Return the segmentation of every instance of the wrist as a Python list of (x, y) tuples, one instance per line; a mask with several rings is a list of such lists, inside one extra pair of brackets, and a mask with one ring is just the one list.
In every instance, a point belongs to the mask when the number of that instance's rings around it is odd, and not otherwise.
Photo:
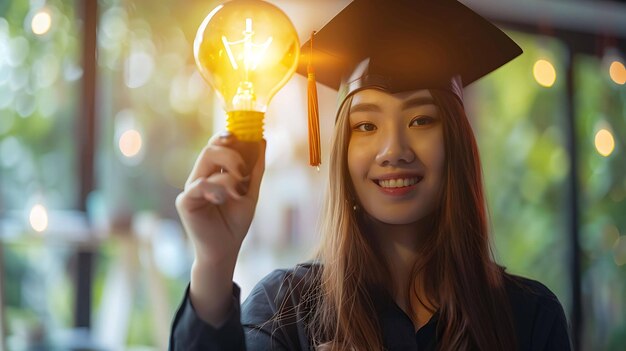
[(222, 272), (229, 271), (233, 271), (236, 264), (237, 255), (231, 255), (223, 253), (218, 255), (214, 254), (207, 254), (203, 252), (196, 250), (192, 267), (192, 270), (208, 272), (220, 271)]
[(233, 276), (234, 266), (224, 266), (208, 265), (204, 262), (200, 262), (196, 260), (192, 266), (189, 296), (192, 304), (196, 312), (200, 318), (215, 327), (219, 326), (226, 318), (232, 304), (233, 284), (232, 280)]

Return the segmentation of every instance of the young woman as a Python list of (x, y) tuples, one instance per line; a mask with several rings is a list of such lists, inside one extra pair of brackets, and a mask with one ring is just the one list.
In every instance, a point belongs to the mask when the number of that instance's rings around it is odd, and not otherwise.
[(519, 55), (522, 51), (503, 33), (457, 1), (356, 0), (315, 35), (316, 46), (323, 58), (317, 61), (318, 81), (340, 90), (340, 103), (329, 164), (329, 186), (323, 217), (322, 242), (314, 260), (287, 270), (276, 270), (258, 283), (240, 310), (239, 289), (232, 281), (237, 255), (252, 220), (264, 169), (264, 142), (259, 152), (259, 160), (250, 171), (238, 151), (237, 136), (226, 134), (214, 137), (203, 149), (176, 204), (186, 230), (194, 244), (195, 256), (190, 285), (173, 324), (170, 346), (171, 350), (570, 350), (564, 311), (554, 294), (539, 282), (506, 274), (491, 256), (479, 158), (475, 140), (463, 107), (462, 88)]

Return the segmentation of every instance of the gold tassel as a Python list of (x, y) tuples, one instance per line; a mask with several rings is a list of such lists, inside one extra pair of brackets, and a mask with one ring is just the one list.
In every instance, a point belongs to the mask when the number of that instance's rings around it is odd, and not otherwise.
[(313, 46), (313, 37), (315, 33), (314, 31), (311, 35), (310, 46), (310, 54), (307, 69), (307, 74), (308, 116), (309, 145), (310, 165), (313, 166), (319, 166), (321, 162), (320, 132), (319, 121), (319, 111), (315, 75), (312, 64)]

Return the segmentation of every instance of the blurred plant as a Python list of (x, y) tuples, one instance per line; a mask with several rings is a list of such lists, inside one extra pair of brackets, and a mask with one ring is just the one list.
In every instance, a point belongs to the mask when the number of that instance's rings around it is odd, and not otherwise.
[[(570, 304), (569, 264), (567, 253), (569, 240), (564, 221), (566, 195), (565, 180), (569, 168), (562, 130), (565, 118), (563, 68), (565, 50), (557, 41), (516, 33), (509, 33), (524, 49), (524, 54), (479, 82), (469, 90), (474, 103), (470, 108), (476, 131), (483, 164), (485, 182), (497, 257), (500, 263), (506, 266), (510, 272), (534, 278), (544, 283), (555, 292), (567, 311)], [(546, 49), (550, 54), (550, 62), (542, 61), (544, 65), (555, 66), (554, 83), (548, 85), (538, 82), (533, 74), (533, 68), (540, 59), (545, 60)]]
[[(583, 311), (585, 318), (585, 334), (583, 340), (583, 348), (592, 349), (621, 350), (626, 343), (626, 267), (626, 215), (626, 163), (624, 157), (626, 134), (626, 90), (610, 78), (609, 72), (598, 57), (580, 56), (575, 59), (576, 81), (577, 132), (579, 140), (580, 160), (579, 172), (582, 186), (582, 224), (581, 237), (582, 255)], [(595, 138), (600, 129), (605, 129), (614, 139), (614, 150), (606, 156), (596, 149)]]
[[(77, 112), (78, 86), (82, 72), (79, 67), (80, 33), (76, 24), (73, 1), (52, 1), (44, 2), (12, 1), (0, 8), (0, 94), (0, 169), (1, 176), (0, 191), (3, 206), (7, 209), (22, 210), (32, 194), (44, 191), (48, 203), (54, 208), (71, 208), (75, 205), (76, 183), (75, 173), (66, 171), (75, 168), (76, 138), (71, 137)], [(41, 32), (44, 28), (36, 28), (36, 21), (42, 22), (40, 14), (50, 16), (49, 30)]]
[[(80, 31), (75, 16), (75, 1), (50, 0), (46, 1), (2, 1), (0, 7), (0, 117), (0, 212), (4, 221), (10, 211), (24, 214), (24, 228), (28, 228), (27, 217), (32, 199), (43, 197), (50, 208), (57, 210), (75, 207), (76, 173), (67, 170), (75, 170), (76, 146), (74, 137), (79, 85), (82, 74), (80, 66)], [(42, 347), (56, 329), (70, 327), (72, 314), (68, 281), (64, 274), (65, 255), (56, 249), (43, 250), (43, 237), (30, 237), (19, 228), (10, 232), (4, 229), (2, 234), (18, 238), (4, 243), (5, 255), (2, 265), (6, 280), (5, 291), (9, 341)]]

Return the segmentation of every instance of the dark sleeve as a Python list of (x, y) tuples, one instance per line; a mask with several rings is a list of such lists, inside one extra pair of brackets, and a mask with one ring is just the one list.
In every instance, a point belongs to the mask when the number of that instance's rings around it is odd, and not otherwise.
[(552, 307), (552, 312), (554, 316), (552, 324), (549, 328), (549, 332), (546, 338), (546, 342), (543, 350), (550, 351), (560, 351), (562, 350), (567, 351), (571, 350), (570, 340), (568, 332), (568, 326), (562, 306), (557, 302), (556, 306)]
[(309, 282), (308, 268), (299, 266), (294, 269), (286, 270), (275, 270), (259, 282), (254, 288), (242, 306), (242, 322), (246, 335), (246, 342), (250, 351), (279, 350), (285, 350), (296, 351), (309, 349), (309, 340), (305, 327), (308, 316), (307, 311), (300, 302)]
[[(284, 270), (275, 270), (259, 282), (253, 289), (249, 296), (240, 307), (240, 288), (233, 283), (233, 294), (232, 307), (227, 319), (221, 327), (215, 328), (199, 318), (191, 305), (187, 288), (184, 300), (176, 315), (173, 323), (169, 346), (170, 350), (217, 350), (241, 351), (274, 350), (278, 351), (289, 350), (301, 350), (308, 341), (303, 337), (303, 323), (296, 321), (300, 314), (295, 312), (299, 305), (299, 294), (292, 294), (292, 274)], [(282, 313), (281, 319), (276, 318), (276, 313), (280, 309)]]
[(169, 350), (173, 351), (202, 350), (212, 350), (219, 351), (223, 350), (242, 351), (246, 350), (244, 336), (243, 328), (240, 321), (240, 289), (237, 285), (233, 283), (233, 294), (231, 303), (231, 307), (226, 320), (222, 325), (216, 328), (200, 319), (196, 313), (191, 303), (189, 296), (189, 285), (186, 290), (184, 298), (175, 316), (172, 327), (169, 343)]
[(567, 322), (563, 311), (563, 307), (554, 293), (544, 285), (536, 281), (527, 280), (527, 284), (529, 284), (534, 291), (531, 299), (534, 300), (534, 307), (526, 306), (529, 310), (534, 310), (533, 323), (532, 321), (530, 350), (545, 351), (567, 351), (571, 350)]
[(548, 288), (540, 282), (526, 278), (507, 274), (506, 276), (507, 292), (511, 300), (511, 305), (514, 318), (519, 351), (571, 351), (567, 320), (562, 306), (555, 294)]

